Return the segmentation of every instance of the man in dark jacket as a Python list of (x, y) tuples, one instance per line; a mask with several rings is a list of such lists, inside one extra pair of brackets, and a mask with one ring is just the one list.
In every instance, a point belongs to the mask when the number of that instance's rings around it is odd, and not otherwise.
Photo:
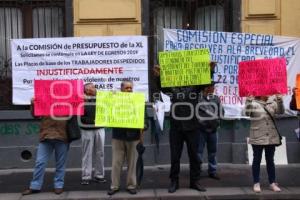
[(217, 172), (217, 162), (216, 158), (217, 148), (217, 137), (218, 139), (217, 131), (219, 127), (220, 123), (220, 116), (223, 111), (219, 97), (213, 94), (214, 92), (214, 82), (211, 84), (206, 86), (203, 91), (199, 99), (199, 103), (197, 107), (197, 115), (199, 122), (200, 127), (199, 129), (200, 137), (199, 144), (198, 153), (201, 163), (203, 162), (203, 152), (206, 144), (207, 147), (208, 159), (208, 171), (209, 177), (218, 180), (220, 179), (216, 172)]
[[(200, 186), (201, 185), (199, 181), (200, 177), (200, 167), (201, 163), (197, 153), (199, 144), (199, 135), (198, 131), (199, 127), (199, 124), (194, 111), (196, 106), (198, 102), (198, 98), (202, 88), (201, 86), (174, 87), (172, 88), (161, 88), (159, 81), (159, 86), (162, 91), (171, 97), (172, 105), (171, 110), (170, 129), (169, 138), (171, 158), (171, 166), (170, 173), (169, 177), (171, 181), (168, 190), (169, 193), (174, 193), (179, 187), (180, 158), (182, 153), (183, 147), (184, 142), (186, 142), (188, 152), (190, 167), (190, 188), (203, 192), (207, 190)], [(160, 73), (160, 69), (159, 66), (154, 66), (154, 75), (159, 77)]]
[(104, 150), (105, 132), (105, 128), (95, 127), (95, 102), (96, 90), (95, 85), (91, 83), (87, 83), (84, 87), (84, 92), (86, 96), (84, 110), (84, 114), (81, 118), (82, 155), (82, 178), (81, 185), (88, 185), (92, 179), (93, 159), (93, 153), (95, 156), (94, 161), (94, 166), (95, 170), (94, 175), (94, 180), (97, 182), (102, 182), (102, 183), (106, 182), (105, 176), (104, 165)]
[[(107, 193), (108, 195), (112, 195), (119, 191), (120, 187), (120, 177), (124, 161), (126, 158), (128, 167), (127, 172), (126, 187), (127, 191), (131, 194), (136, 194), (137, 192), (136, 188), (137, 184), (136, 173), (136, 165), (138, 153), (137, 152), (136, 147), (140, 140), (141, 129), (127, 128), (113, 128), (112, 133), (112, 159), (111, 184), (110, 189)], [(121, 83), (121, 92), (133, 92), (133, 83), (130, 81), (125, 81)]]

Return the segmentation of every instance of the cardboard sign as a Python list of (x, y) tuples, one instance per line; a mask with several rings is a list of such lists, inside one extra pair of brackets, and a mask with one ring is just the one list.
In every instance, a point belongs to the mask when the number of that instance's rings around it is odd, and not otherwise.
[(287, 77), (286, 62), (285, 58), (276, 58), (274, 59), (266, 59), (240, 62), (239, 65), (238, 79), (239, 91), (239, 95), (242, 97), (254, 95), (252, 96), (266, 96), (276, 94), (287, 94)]
[(296, 94), (296, 101), (297, 109), (300, 109), (300, 74), (297, 74), (296, 81), (296, 87), (297, 89)]
[(159, 52), (159, 60), (161, 71), (160, 70), (161, 87), (173, 87), (184, 86), (199, 85), (208, 84), (211, 82), (210, 71), (210, 54), (208, 49), (197, 49), (193, 50), (189, 50), (166, 52)]
[(98, 91), (96, 98), (96, 115), (95, 124), (96, 126), (107, 127), (130, 128), (135, 128), (144, 129), (145, 99), (144, 93), (115, 92), (103, 91)]
[(34, 101), (34, 114), (37, 116), (62, 116), (79, 115), (83, 115), (83, 81), (79, 80), (35, 80), (34, 83), (35, 100)]

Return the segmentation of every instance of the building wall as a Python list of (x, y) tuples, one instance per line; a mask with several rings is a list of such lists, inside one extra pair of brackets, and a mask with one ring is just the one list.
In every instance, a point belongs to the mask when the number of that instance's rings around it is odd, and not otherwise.
[(141, 26), (141, 0), (73, 0), (74, 16), (74, 36), (91, 36), (124, 35), (141, 35), (142, 31)]
[(289, 36), (300, 37), (300, 0), (267, 0), (263, 1), (259, 0), (242, 0), (242, 7), (241, 5), (242, 13), (242, 19), (241, 28), (242, 32), (260, 33), (265, 34), (282, 35)]
[[(147, 22), (141, 20), (141, 0), (73, 0), (73, 12), (74, 36), (127, 35), (138, 35), (142, 34), (142, 25)], [(39, 121), (32, 119), (29, 112), (22, 114), (10, 111), (2, 114), (0, 122), (0, 156), (1, 164), (0, 169), (17, 169), (32, 168), (35, 162), (36, 150), (38, 143)], [(242, 0), (241, 9), (242, 13), (241, 20), (241, 32), (247, 32), (295, 36), (300, 37), (300, 0)], [(246, 139), (249, 129), (249, 121), (245, 120), (230, 120), (228, 121), (223, 121), (219, 132), (218, 151), (218, 161), (221, 163), (238, 163), (243, 164), (248, 163)], [(164, 133), (159, 136), (160, 144), (158, 149), (155, 142), (155, 133), (153, 127), (153, 115), (150, 111), (149, 120), (150, 127), (145, 134), (145, 141), (146, 151), (144, 156), (145, 166), (157, 165), (170, 163), (169, 143), (168, 139), (169, 133), (169, 124), (167, 120)], [(300, 146), (296, 139), (294, 132), (298, 122), (296, 118), (283, 118), (278, 121), (279, 128), (282, 135), (286, 137), (287, 141), (287, 155), (289, 163), (300, 163)], [(77, 168), (81, 166), (81, 140), (72, 143), (68, 158), (68, 168)], [(111, 167), (111, 137), (110, 130), (107, 129), (105, 145), (105, 167)], [(187, 153), (185, 148), (182, 160), (183, 163), (188, 163)], [(26, 152), (30, 154), (30, 157), (24, 158)], [(54, 167), (53, 160), (50, 163), (50, 167)]]

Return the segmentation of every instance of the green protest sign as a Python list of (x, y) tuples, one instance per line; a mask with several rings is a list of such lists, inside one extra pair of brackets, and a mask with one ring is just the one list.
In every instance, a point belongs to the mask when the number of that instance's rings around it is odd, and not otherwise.
[(98, 91), (96, 97), (96, 113), (95, 124), (96, 126), (107, 127), (132, 128), (136, 128), (143, 129), (144, 127), (145, 98), (144, 93), (134, 93), (120, 92), (102, 91)]
[(161, 87), (174, 87), (183, 86), (198, 85), (202, 85), (211, 83), (210, 70), (210, 56), (209, 49), (195, 49), (193, 50), (187, 50), (164, 52), (159, 52), (160, 76), (161, 83)]

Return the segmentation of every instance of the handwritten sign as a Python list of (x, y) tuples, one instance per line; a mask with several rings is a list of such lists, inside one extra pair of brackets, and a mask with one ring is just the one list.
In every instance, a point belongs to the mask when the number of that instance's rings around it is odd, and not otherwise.
[(132, 128), (137, 128), (141, 129), (144, 128), (144, 123), (145, 101), (145, 97), (143, 93), (112, 92), (108, 91), (98, 91), (96, 98), (96, 117), (95, 122), (96, 126), (107, 127)]
[(37, 116), (60, 116), (79, 115), (83, 115), (83, 81), (79, 80), (35, 80), (34, 83), (35, 100), (34, 103), (34, 114)]
[(296, 89), (297, 87), (296, 95), (296, 99), (297, 109), (300, 109), (300, 74), (297, 74), (296, 81)]
[(208, 49), (197, 49), (193, 50), (186, 50), (166, 52), (159, 52), (159, 60), (161, 71), (160, 70), (161, 87), (176, 87), (180, 86), (201, 85), (208, 84), (211, 82), (210, 71), (210, 54)]
[(264, 96), (276, 94), (287, 94), (287, 77), (286, 62), (285, 58), (275, 58), (273, 59), (266, 59), (250, 61), (244, 61), (239, 63), (238, 81), (239, 89), (239, 95), (242, 97), (253, 95), (254, 96)]

